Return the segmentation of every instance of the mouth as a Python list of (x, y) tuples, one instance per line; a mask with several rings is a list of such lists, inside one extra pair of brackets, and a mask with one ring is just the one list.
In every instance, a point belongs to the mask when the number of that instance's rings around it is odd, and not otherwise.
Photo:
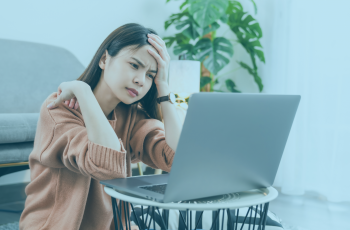
[(139, 94), (138, 93), (135, 89), (132, 89), (126, 88), (130, 96), (135, 97)]

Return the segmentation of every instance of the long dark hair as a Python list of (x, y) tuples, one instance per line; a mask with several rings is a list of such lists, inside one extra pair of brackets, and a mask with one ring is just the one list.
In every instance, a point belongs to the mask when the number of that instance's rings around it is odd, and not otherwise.
[[(113, 57), (117, 55), (123, 48), (130, 46), (137, 45), (136, 47), (132, 48), (133, 51), (137, 50), (145, 45), (151, 45), (148, 41), (147, 33), (152, 33), (158, 35), (153, 29), (147, 28), (139, 24), (135, 23), (128, 23), (118, 28), (111, 33), (103, 42), (98, 49), (96, 53), (90, 63), (85, 70), (77, 80), (83, 81), (89, 85), (93, 91), (100, 79), (102, 70), (99, 66), (99, 62), (106, 49), (109, 55)], [(158, 96), (158, 92), (154, 80), (150, 89), (143, 98), (133, 103), (140, 107), (152, 118), (157, 119), (161, 121), (163, 120), (160, 107), (156, 100)]]

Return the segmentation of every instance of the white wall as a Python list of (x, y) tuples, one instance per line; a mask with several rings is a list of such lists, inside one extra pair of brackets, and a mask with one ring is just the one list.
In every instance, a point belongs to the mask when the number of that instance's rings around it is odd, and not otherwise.
[[(0, 1), (0, 38), (19, 40), (41, 43), (62, 47), (72, 52), (84, 66), (87, 66), (101, 43), (113, 30), (124, 24), (132, 22), (139, 23), (145, 26), (153, 29), (162, 37), (174, 35), (178, 31), (172, 26), (166, 32), (164, 29), (164, 22), (168, 19), (171, 14), (179, 12), (179, 7), (183, 1), (172, 1), (166, 4), (166, 0), (147, 0), (110, 1), (69, 1), (65, 0), (55, 1), (46, 1), (42, 0), (28, 1)], [(262, 45), (268, 50), (272, 43), (269, 41), (272, 21), (271, 14), (275, 0), (266, 2), (256, 1), (258, 5), (258, 15), (252, 15), (259, 21), (263, 31)], [(227, 74), (221, 78), (220, 83), (222, 83), (228, 78), (232, 78), (236, 83), (238, 89), (244, 92), (258, 92), (258, 88), (252, 78), (246, 71), (241, 69), (233, 73)], [(240, 45), (236, 45), (234, 58), (232, 58), (230, 64), (217, 74), (225, 73), (237, 68), (236, 59), (250, 64), (250, 60), (246, 52)], [(0, 178), (0, 184), (17, 183), (21, 181), (29, 181), (29, 171), (8, 175)], [(224, 36), (230, 39), (234, 39), (233, 33), (229, 30), (227, 25), (222, 25), (217, 32), (217, 36)], [(249, 0), (241, 0), (246, 10), (253, 13), (253, 6)], [(177, 59), (170, 48), (168, 51), (173, 60)], [(215, 89), (227, 89), (224, 85), (220, 84), (215, 87)], [(266, 53), (267, 65), (269, 62), (269, 54)], [(258, 66), (263, 70), (263, 64), (258, 62)]]

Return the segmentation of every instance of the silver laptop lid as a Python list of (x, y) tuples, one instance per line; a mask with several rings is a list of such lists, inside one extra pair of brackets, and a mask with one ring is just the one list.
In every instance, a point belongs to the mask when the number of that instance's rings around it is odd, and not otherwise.
[(286, 143), (297, 109), (300, 99), (299, 95), (244, 94), (233, 93), (200, 92), (192, 94), (189, 99), (189, 105), (168, 180), (167, 188), (165, 193), (164, 202), (186, 200), (248, 190), (258, 188), (268, 187), (273, 184)]

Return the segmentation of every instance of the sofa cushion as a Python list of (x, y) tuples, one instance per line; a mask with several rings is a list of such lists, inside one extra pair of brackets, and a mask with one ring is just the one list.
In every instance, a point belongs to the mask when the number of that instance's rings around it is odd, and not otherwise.
[(11, 143), (27, 142), (34, 141), (37, 125), (39, 117), (39, 113), (7, 113), (1, 114), (0, 112), (0, 144)]
[(29, 142), (16, 143), (6, 144), (0, 144), (0, 164), (11, 163), (25, 162), (28, 161), (30, 153), (32, 152), (34, 143), (33, 141)]
[(77, 79), (83, 72), (85, 68), (73, 54), (64, 48), (50, 45), (31, 42), (6, 39), (0, 39), (0, 163), (10, 163), (28, 161), (28, 157), (33, 148), (33, 143), (41, 106), (46, 98), (51, 94), (57, 91), (59, 84), (65, 81), (72, 81)]
[(41, 105), (47, 97), (58, 89), (59, 84), (65, 81), (72, 81), (77, 79), (83, 72), (85, 68), (73, 54), (67, 50), (63, 48), (55, 46), (31, 42), (11, 40), (7, 39), (0, 39), (0, 114), (5, 113), (39, 113)]

